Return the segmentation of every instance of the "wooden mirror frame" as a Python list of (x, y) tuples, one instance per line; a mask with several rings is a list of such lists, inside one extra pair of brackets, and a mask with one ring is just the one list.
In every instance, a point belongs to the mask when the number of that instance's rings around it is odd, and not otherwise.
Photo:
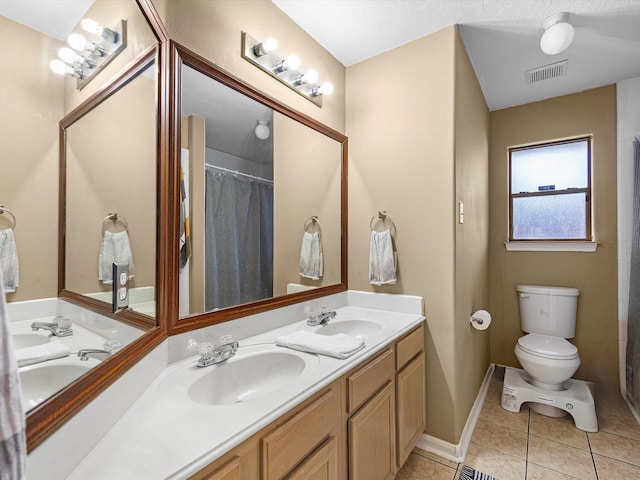
[[(181, 318), (177, 315), (170, 317), (169, 336), (274, 309), (320, 297), (345, 291), (347, 287), (347, 176), (348, 140), (346, 136), (299, 112), (260, 92), (214, 64), (210, 61), (175, 42), (170, 40), (171, 92), (171, 109), (170, 127), (172, 132), (170, 150), (173, 165), (180, 165), (181, 117), (181, 71), (184, 64), (254, 100), (338, 142), (342, 147), (341, 170), (341, 238), (340, 242), (341, 254), (341, 279), (340, 283), (292, 294), (269, 298), (218, 310)], [(175, 202), (171, 220), (174, 225), (179, 225), (179, 203)], [(175, 285), (173, 301), (178, 304), (178, 277), (177, 272), (174, 278)], [(173, 268), (178, 272), (178, 248), (176, 247)], [(179, 177), (175, 176), (173, 188), (178, 191), (179, 186)]]
[[(157, 177), (156, 286), (156, 316), (158, 324), (138, 339), (125, 347), (115, 356), (109, 359), (43, 402), (28, 413), (26, 419), (27, 451), (32, 451), (72, 417), (160, 343), (167, 338), (165, 318), (177, 315), (177, 306), (171, 304), (169, 296), (164, 294), (170, 286), (168, 280), (178, 273), (171, 268), (172, 263), (166, 260), (177, 247), (177, 241), (171, 241), (175, 236), (175, 225), (167, 222), (168, 213), (174, 210), (173, 202), (178, 200), (171, 191), (175, 172), (171, 167), (167, 153), (169, 135), (168, 122), (169, 93), (166, 60), (169, 56), (168, 44), (169, 34), (150, 0), (135, 0), (157, 40), (158, 44), (154, 51), (158, 72), (158, 93)], [(138, 59), (125, 69), (124, 73), (91, 96), (83, 105), (94, 106), (119, 88), (130, 79), (127, 74), (135, 70), (144, 59)], [(102, 314), (106, 311), (105, 304), (74, 293), (60, 290), (59, 297)], [(59, 287), (64, 285), (64, 257), (59, 256)], [(61, 214), (59, 229), (59, 249), (63, 247), (63, 229), (65, 220)], [(143, 322), (148, 322), (148, 316), (134, 315), (129, 319), (135, 324), (140, 316)], [(64, 190), (60, 190), (60, 202), (64, 202)], [(62, 162), (64, 144), (59, 145)]]

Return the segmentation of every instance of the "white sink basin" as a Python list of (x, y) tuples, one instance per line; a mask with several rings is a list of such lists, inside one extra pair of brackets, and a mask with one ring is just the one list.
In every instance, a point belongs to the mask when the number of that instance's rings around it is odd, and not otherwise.
[(31, 333), (16, 333), (12, 335), (12, 340), (14, 349), (18, 349), (40, 345), (50, 342), (51, 338), (49, 333), (45, 334), (37, 332)]
[(57, 392), (71, 383), (101, 362), (92, 358), (87, 361), (81, 361), (76, 357), (69, 357), (63, 359), (55, 360), (20, 368), (19, 371), (23, 409), (27, 411), (33, 408)]
[(305, 369), (306, 363), (300, 356), (289, 352), (269, 351), (251, 355), (234, 357), (220, 364), (205, 368), (210, 369), (190, 386), (188, 390), (188, 395), (194, 402), (207, 405), (224, 405), (252, 400), (270, 393), (284, 386), (293, 381), (302, 374)]
[(332, 335), (342, 333), (357, 336), (366, 337), (380, 333), (383, 329), (383, 326), (375, 322), (366, 320), (352, 319), (354, 320), (347, 320), (331, 321), (328, 323), (315, 330), (316, 333), (324, 335)]

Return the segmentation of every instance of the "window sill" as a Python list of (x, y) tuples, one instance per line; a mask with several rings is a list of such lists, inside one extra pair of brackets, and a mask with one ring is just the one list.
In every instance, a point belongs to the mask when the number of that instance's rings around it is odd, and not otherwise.
[(508, 242), (508, 241), (504, 243), (507, 251), (519, 251), (542, 252), (595, 252), (599, 243), (594, 241), (514, 241)]

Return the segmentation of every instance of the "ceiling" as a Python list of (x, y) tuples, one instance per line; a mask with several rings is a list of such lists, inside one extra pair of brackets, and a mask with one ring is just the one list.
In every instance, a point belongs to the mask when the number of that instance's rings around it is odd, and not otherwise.
[(59, 40), (64, 40), (96, 0), (0, 0), (0, 15), (8, 18), (46, 34)]
[[(345, 66), (349, 66), (451, 25), (457, 26), (490, 110), (495, 110), (585, 90), (640, 76), (640, 0), (271, 0), (287, 15)], [(569, 22), (575, 27), (575, 39), (565, 52), (551, 56), (544, 54), (539, 47), (543, 21), (549, 16), (561, 12), (569, 12)], [(564, 76), (527, 84), (524, 71), (563, 61), (569, 60)]]

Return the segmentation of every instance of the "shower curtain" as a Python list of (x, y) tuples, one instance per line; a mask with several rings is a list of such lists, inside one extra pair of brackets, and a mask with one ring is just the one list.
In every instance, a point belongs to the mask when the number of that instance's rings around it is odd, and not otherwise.
[(640, 142), (638, 137), (633, 141), (634, 163), (634, 179), (632, 237), (629, 294), (629, 302), (627, 336), (626, 367), (626, 378), (627, 396), (636, 410), (640, 412)]
[(240, 175), (216, 172), (212, 169), (206, 169), (205, 202), (205, 308), (209, 310), (241, 304), (273, 296), (273, 184)]

